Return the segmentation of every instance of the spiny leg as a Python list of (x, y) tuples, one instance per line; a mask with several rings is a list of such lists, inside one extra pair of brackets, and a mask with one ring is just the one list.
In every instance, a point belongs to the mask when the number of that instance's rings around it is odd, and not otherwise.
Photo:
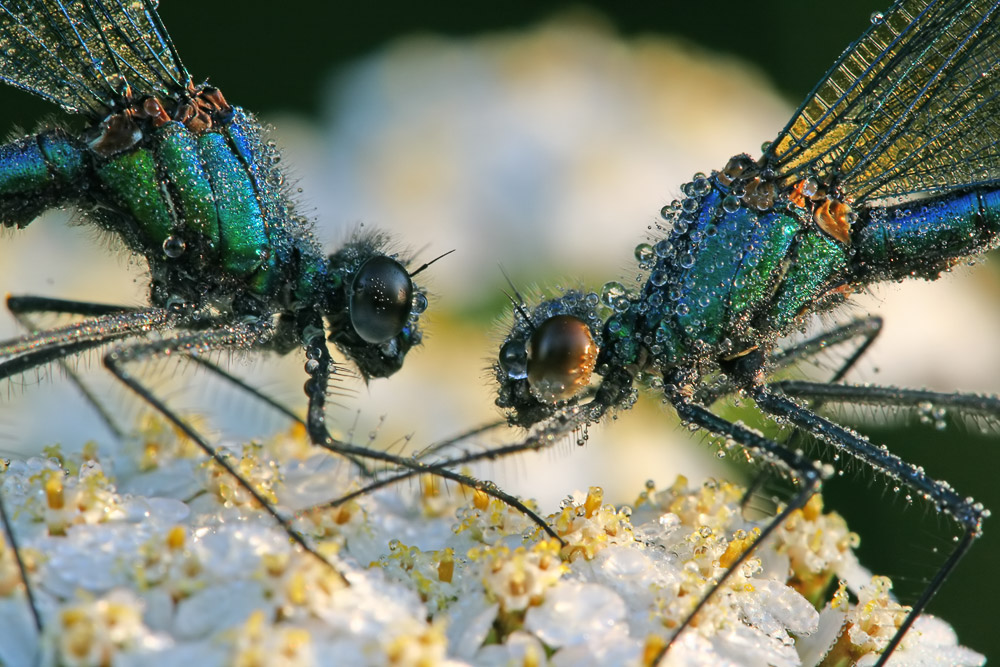
[[(94, 317), (108, 315), (117, 315), (136, 311), (136, 309), (126, 306), (60, 299), (28, 295), (30, 296), (7, 296), (7, 306), (19, 321), (31, 327), (31, 322), (22, 318), (26, 315), (33, 314), (79, 315), (87, 317)], [(288, 408), (219, 366), (201, 357), (191, 356), (191, 360), (256, 398), (293, 421), (304, 425), (304, 421)]]
[(482, 434), (499, 428), (507, 425), (506, 420), (496, 420), (467, 430), (454, 436), (442, 440), (426, 447), (415, 456), (420, 459), (425, 459), (431, 455)]
[[(29, 295), (21, 296), (10, 296), (6, 297), (8, 308), (19, 322), (28, 329), (33, 328), (33, 322), (26, 316), (32, 314), (77, 315), (87, 317), (94, 317), (135, 312), (134, 308), (126, 306), (69, 300)], [(265, 404), (292, 421), (305, 426), (305, 421), (286, 406), (280, 403), (235, 375), (206, 359), (197, 356), (189, 357), (192, 361)], [(112, 433), (120, 439), (124, 436), (124, 430), (119, 427), (109, 412), (70, 366), (61, 360), (59, 362), (70, 379), (84, 397), (92, 406)], [(370, 476), (370, 472), (361, 460), (353, 456), (351, 460), (365, 476)]]
[(869, 349), (881, 332), (884, 320), (878, 316), (868, 316), (863, 318), (856, 319), (800, 342), (788, 348), (776, 351), (771, 357), (768, 366), (772, 372), (785, 368), (806, 359), (811, 358), (832, 347), (860, 337), (861, 342), (846, 359), (842, 360), (833, 376), (826, 381), (830, 383), (836, 383), (843, 379)]
[[(858, 318), (817, 334), (787, 347), (775, 350), (769, 355), (765, 367), (770, 374), (780, 372), (838, 346), (859, 338), (861, 342), (846, 358), (842, 360), (828, 382), (837, 382), (847, 374), (867, 351), (881, 332), (884, 320), (877, 315)], [(712, 382), (696, 387), (694, 395), (694, 402), (707, 406), (738, 391), (739, 386), (729, 375), (721, 374)], [(747, 508), (756, 494), (766, 483), (769, 477), (767, 470), (761, 470), (746, 489), (740, 506)], [(796, 449), (801, 439), (801, 432), (795, 431), (785, 448)]]
[(871, 385), (832, 385), (821, 383), (802, 381), (780, 381), (769, 384), (769, 387), (789, 397), (797, 397), (825, 403), (844, 403), (908, 409), (920, 409), (922, 404), (953, 409), (962, 414), (969, 414), (1000, 421), (1000, 397), (965, 393), (954, 393)]
[[(816, 357), (834, 347), (861, 338), (860, 344), (854, 348), (848, 356), (840, 361), (834, 373), (826, 382), (835, 383), (843, 379), (870, 348), (882, 330), (884, 321), (880, 316), (870, 316), (859, 318), (822, 332), (786, 348), (781, 348), (772, 352), (765, 367), (772, 374), (782, 371), (799, 363)], [(741, 506), (747, 507), (751, 499), (764, 485), (768, 478), (767, 472), (762, 470), (748, 487)], [(804, 439), (802, 431), (794, 431), (784, 446), (793, 449), (799, 449)], [(813, 408), (818, 409), (820, 404), (816, 403)]]
[[(450, 459), (428, 462), (413, 458), (403, 458), (371, 451), (344, 444), (338, 446), (337, 452), (345, 451), (384, 461), (397, 466), (398, 470), (387, 476), (370, 482), (362, 487), (317, 508), (335, 508), (353, 500), (419, 475), (430, 475), (446, 479), (481, 492), (496, 499), (523, 514), (549, 536), (564, 544), (562, 539), (536, 512), (525, 505), (519, 498), (503, 491), (492, 482), (477, 479), (467, 474), (454, 472), (451, 468), (487, 460), (494, 460), (502, 456), (538, 448), (538, 445), (517, 444), (518, 445), (466, 454)], [(468, 431), (462, 435), (432, 445), (430, 449), (439, 450), (441, 445), (449, 445), (467, 434), (476, 434), (495, 426), (491, 424)]]
[[(856, 364), (867, 351), (881, 332), (884, 320), (878, 316), (868, 316), (863, 318), (856, 319), (796, 343), (786, 348), (776, 350), (769, 356), (766, 366), (767, 371), (772, 374), (782, 371), (832, 348), (858, 338), (862, 341), (846, 359), (842, 360), (833, 375), (827, 382), (839, 382)], [(727, 375), (721, 375), (718, 382), (705, 385), (696, 389), (695, 401), (704, 405), (710, 405), (725, 396), (734, 393), (739, 388)]]
[(77, 323), (6, 341), (0, 343), (0, 380), (14, 375), (126, 337), (143, 335), (151, 331), (168, 328), (175, 323), (176, 316), (167, 310), (159, 308), (150, 308), (120, 313), (102, 315)]
[[(476, 452), (467, 452), (453, 458), (427, 461), (430, 456), (476, 436), (506, 425), (506, 421), (496, 421), (472, 428), (456, 435), (431, 444), (413, 456), (409, 457), (399, 457), (394, 462), (399, 469), (392, 471), (392, 475), (372, 480), (364, 486), (327, 504), (330, 507), (337, 507), (357, 498), (370, 494), (378, 490), (437, 469), (446, 469), (478, 462), (498, 459), (508, 455), (532, 449), (532, 447), (523, 443), (497, 448), (486, 449)], [(333, 445), (340, 451), (348, 443), (337, 443)]]
[(112, 374), (187, 436), (208, 456), (234, 479), (279, 525), (293, 541), (324, 564), (334, 570), (346, 585), (347, 581), (342, 572), (316, 551), (290, 524), (253, 485), (239, 474), (228, 460), (184, 419), (160, 399), (125, 368), (128, 363), (175, 353), (181, 353), (193, 356), (206, 352), (222, 349), (249, 349), (261, 343), (272, 334), (271, 324), (260, 321), (226, 326), (216, 329), (153, 342), (115, 348), (104, 357), (104, 364)]
[(58, 314), (77, 315), (85, 317), (96, 317), (104, 315), (113, 315), (128, 312), (133, 312), (138, 309), (129, 306), (72, 300), (32, 295), (7, 295), (6, 300), (6, 305), (13, 314), (18, 315), (38, 313), (45, 314)]
[[(36, 630), (40, 633), (43, 625), (36, 598), (29, 581), (26, 565), (22, 557), (15, 537), (11, 520), (1, 493), (0, 494), (0, 520), (3, 526), (4, 534), (7, 544), (12, 551), (19, 574), (24, 587), (28, 604)], [(0, 484), (0, 490), (2, 490), (2, 484)]]
[(452, 468), (487, 461), (493, 461), (513, 455), (531, 451), (538, 451), (549, 446), (565, 433), (556, 433), (546, 429), (520, 442), (486, 449), (475, 452), (468, 452), (449, 459), (426, 461), (429, 455), (443, 450), (469, 438), (505, 425), (507, 421), (498, 421), (475, 427), (457, 435), (432, 444), (414, 457), (404, 458), (394, 457), (383, 459), (399, 466), (402, 470), (394, 471), (391, 476), (376, 480), (355, 491), (332, 502), (329, 506), (337, 506), (380, 489), (434, 470)]
[[(225, 369), (210, 361), (198, 356), (189, 356), (190, 360), (265, 404), (293, 422), (305, 427), (307, 423), (289, 408)], [(341, 455), (351, 461), (362, 475), (366, 477), (372, 477), (372, 472), (360, 457), (346, 453), (340, 448), (347, 444), (335, 439), (327, 431), (326, 435), (327, 441), (333, 443), (332, 451)]]
[[(8, 295), (6, 301), (8, 309), (20, 325), (28, 331), (37, 330), (35, 322), (30, 318), (31, 314), (79, 315), (89, 317), (122, 313), (135, 310), (129, 307), (35, 296), (18, 296)], [(125, 430), (120, 427), (110, 411), (105, 408), (104, 404), (90, 389), (75, 370), (64, 360), (58, 360), (61, 368), (70, 381), (93, 408), (110, 433), (118, 440), (125, 438)]]
[[(99, 312), (84, 322), (0, 343), (0, 380), (85, 351), (99, 347), (122, 338), (169, 326), (173, 318), (163, 309), (153, 308), (126, 312)], [(25, 587), (34, 622), (38, 631), (42, 630), (41, 617), (29, 581), (26, 576), (27, 569), (20, 552), (15, 534), (3, 501), (0, 496), (0, 515), (6, 540), (12, 550)]]
[[(27, 316), (33, 314), (77, 315), (87, 317), (93, 317), (134, 312), (134, 308), (127, 306), (51, 298), (31, 295), (19, 296), (8, 295), (7, 306), (18, 322), (30, 330), (35, 325)], [(195, 356), (189, 358), (194, 362), (267, 405), (287, 418), (304, 426), (305, 422), (290, 409), (241, 379), (207, 359)], [(118, 435), (122, 434), (100, 402), (87, 388), (72, 369), (63, 365), (70, 378), (104, 420), (111, 430)]]
[(733, 439), (739, 445), (768, 462), (776, 464), (790, 472), (799, 486), (799, 490), (789, 502), (760, 533), (749, 547), (745, 549), (712, 585), (677, 629), (670, 643), (662, 649), (651, 664), (657, 664), (669, 650), (671, 645), (691, 624), (702, 609), (713, 596), (763, 542), (778, 529), (793, 512), (804, 507), (809, 498), (821, 489), (822, 477), (816, 463), (793, 451), (740, 425), (726, 420), (713, 413), (706, 407), (691, 400), (685, 390), (689, 385), (679, 378), (669, 378), (665, 383), (665, 395), (682, 421), (695, 425), (715, 435)]
[(808, 432), (834, 447), (916, 491), (933, 503), (936, 508), (952, 517), (963, 529), (963, 534), (946, 560), (931, 579), (890, 641), (876, 664), (884, 665), (914, 622), (981, 532), (981, 524), (987, 513), (981, 506), (959, 495), (948, 485), (928, 477), (920, 467), (912, 465), (862, 437), (797, 404), (790, 398), (771, 391), (769, 387), (759, 386), (752, 389), (753, 397), (759, 407), (768, 414)]

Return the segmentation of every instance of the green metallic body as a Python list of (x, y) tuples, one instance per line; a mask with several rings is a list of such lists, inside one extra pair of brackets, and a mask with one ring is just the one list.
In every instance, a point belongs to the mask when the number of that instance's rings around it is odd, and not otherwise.
[(74, 204), (104, 228), (117, 234), (129, 249), (148, 258), (153, 279), (153, 305), (166, 305), (172, 298), (202, 304), (242, 294), (267, 304), (264, 310), (294, 308), (290, 300), (315, 300), (326, 276), (326, 260), (305, 224), (297, 217), (281, 186), (281, 177), (262, 166), (273, 164), (271, 149), (260, 139), (260, 127), (251, 116), (236, 107), (229, 123), (197, 135), (173, 120), (147, 134), (135, 147), (105, 158), (82, 141), (56, 129), (0, 146), (0, 225), (24, 227), (45, 209)]
[[(704, 195), (689, 197), (677, 224), (681, 230), (654, 246), (657, 257), (642, 293), (627, 310), (609, 319), (602, 336), (613, 343), (602, 352), (602, 361), (613, 364), (654, 364), (662, 368), (695, 363), (703, 368), (744, 354), (798, 326), (803, 314), (821, 311), (841, 302), (850, 293), (875, 282), (913, 277), (933, 278), (959, 260), (995, 247), (1000, 236), (1000, 191), (988, 188), (947, 194), (889, 207), (873, 207), (860, 210), (847, 243), (831, 238), (814, 223), (810, 212), (787, 201), (764, 212), (742, 205), (726, 210), (727, 188), (715, 180)], [(648, 353), (644, 356), (637, 341), (642, 340)]]

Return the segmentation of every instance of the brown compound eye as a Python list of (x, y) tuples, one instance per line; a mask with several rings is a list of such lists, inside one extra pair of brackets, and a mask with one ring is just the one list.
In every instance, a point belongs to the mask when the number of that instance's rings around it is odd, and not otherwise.
[(557, 315), (546, 320), (534, 330), (529, 341), (528, 358), (528, 381), (532, 391), (539, 400), (552, 403), (571, 398), (588, 386), (595, 367), (599, 350), (586, 323), (576, 317), (568, 315)]

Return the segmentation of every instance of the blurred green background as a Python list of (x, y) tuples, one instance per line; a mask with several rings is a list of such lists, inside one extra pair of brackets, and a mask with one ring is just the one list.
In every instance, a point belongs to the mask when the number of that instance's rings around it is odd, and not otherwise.
[[(560, 13), (585, 9), (601, 17), (624, 39), (651, 34), (676, 38), (704, 50), (733, 56), (758, 68), (794, 109), (838, 54), (864, 29), (878, 4), (853, 0), (833, 4), (790, 1), (755, 3), (604, 2), (580, 3), (507, 2), (355, 3), (344, 6), (315, 1), (282, 4), (247, 1), (232, 9), (201, 10), (201, 3), (163, 0), (160, 11), (190, 72), (198, 79), (208, 75), (230, 100), (277, 122), (292, 115), (314, 124), (323, 124), (330, 98), (329, 81), (340, 70), (408, 35), (427, 34), (466, 38), (525, 29)], [(861, 561), (874, 571), (892, 576), (904, 592), (914, 593), (942, 556), (932, 551), (947, 549), (950, 526), (920, 506), (904, 511), (902, 500), (886, 483), (861, 471), (829, 483), (826, 504), (846, 515), (852, 528), (862, 535)], [(987, 481), (1000, 467), (1000, 439), (954, 425), (942, 434), (926, 426), (905, 424), (895, 428), (859, 424), (866, 434), (987, 505), (1000, 510), (1000, 491)], [(994, 614), (983, 612), (1000, 592), (991, 567), (1000, 561), (1000, 531), (987, 521), (985, 533), (930, 607), (955, 626), (962, 643), (989, 656), (1000, 655), (1000, 638), (994, 630)], [(32, 127), (53, 108), (26, 95), (3, 88), (0, 127)], [(476, 306), (464, 304), (465, 313), (478, 327), (503, 311), (502, 295), (495, 289)], [(983, 313), (996, 309), (995, 271), (989, 266), (977, 273)], [(975, 357), (976, 350), (955, 350), (946, 338), (921, 352), (945, 367), (959, 353)], [(433, 241), (433, 249), (448, 248), (449, 239), (424, 239), (416, 228), (406, 240), (414, 246)], [(532, 278), (521, 269), (522, 280), (551, 280), (550, 267), (541, 266)], [(640, 241), (649, 218), (635, 221), (635, 243)], [(644, 473), (665, 485), (671, 482), (649, 467)], [(676, 194), (679, 183), (664, 184), (661, 195)], [(732, 146), (731, 153), (755, 150), (754, 145)], [(976, 329), (977, 321), (951, 323), (958, 327)], [(627, 267), (631, 256), (621, 256), (616, 266)], [(938, 317), (930, 307), (924, 314), (927, 322)], [(707, 160), (702, 169), (722, 166)], [(509, 258), (495, 257), (490, 262), (508, 262)], [(919, 328), (926, 322), (918, 318), (912, 326)], [(434, 305), (447, 311), (447, 302)], [(592, 287), (603, 279), (594, 275)], [(982, 391), (996, 391), (998, 383)]]

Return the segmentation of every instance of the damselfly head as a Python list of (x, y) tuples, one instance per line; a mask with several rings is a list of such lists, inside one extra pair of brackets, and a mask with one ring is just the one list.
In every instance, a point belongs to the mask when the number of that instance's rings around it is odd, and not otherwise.
[(586, 394), (596, 369), (601, 347), (603, 323), (598, 313), (600, 301), (597, 293), (568, 290), (558, 298), (544, 301), (529, 311), (519, 301), (515, 303), (515, 321), (500, 349), (498, 358), (493, 367), (499, 386), (497, 405), (509, 410), (510, 422), (523, 426), (531, 426), (551, 416), (555, 407), (576, 401)]
[(329, 258), (330, 275), (326, 313), (330, 329), (329, 340), (354, 362), (365, 379), (389, 376), (399, 370), (409, 349), (421, 341), (422, 335), (418, 327), (418, 317), (426, 309), (427, 299), (422, 290), (415, 286), (404, 263), (382, 251), (383, 242), (380, 237), (366, 237), (348, 244)]

